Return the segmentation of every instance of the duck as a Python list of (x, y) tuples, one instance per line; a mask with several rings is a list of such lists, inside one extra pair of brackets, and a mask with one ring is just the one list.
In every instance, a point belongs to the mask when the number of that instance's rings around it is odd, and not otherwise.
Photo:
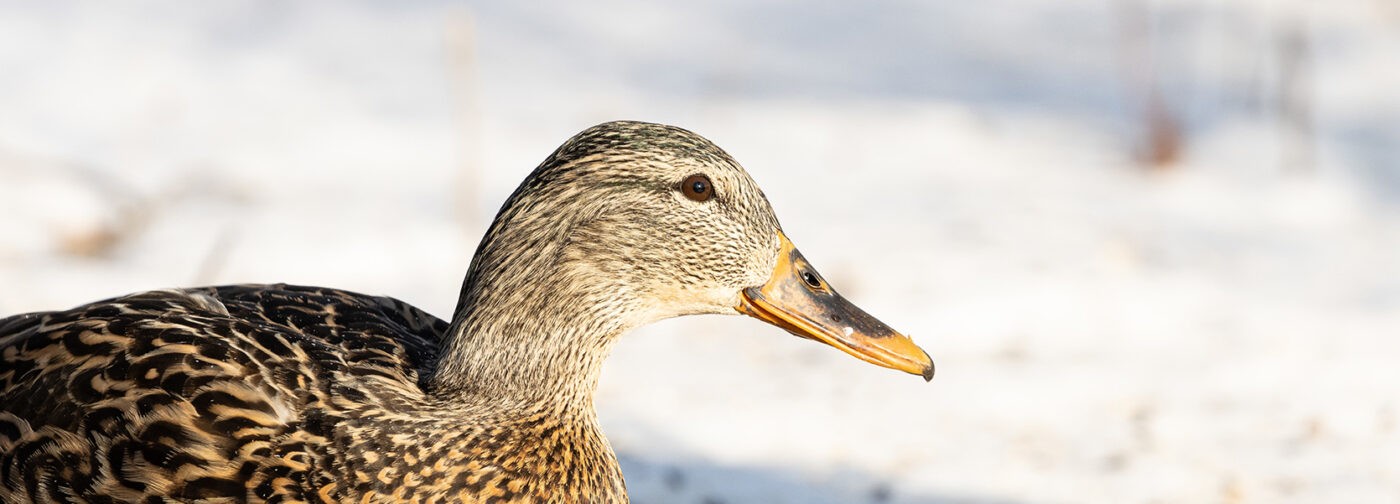
[(621, 335), (654, 321), (693, 314), (743, 314), (835, 348), (866, 362), (931, 379), (935, 365), (919, 345), (840, 296), (789, 241), (759, 186), (730, 155), (705, 138), (677, 126), (617, 120), (591, 127), (567, 140), (532, 171), (505, 202), (475, 252), (450, 321), (395, 299), (328, 288), (275, 284), (183, 288), (136, 293), (63, 310), (20, 314), (0, 319), (0, 502), (411, 502), (428, 503), (627, 502), (624, 477), (595, 414), (594, 395), (602, 365)]

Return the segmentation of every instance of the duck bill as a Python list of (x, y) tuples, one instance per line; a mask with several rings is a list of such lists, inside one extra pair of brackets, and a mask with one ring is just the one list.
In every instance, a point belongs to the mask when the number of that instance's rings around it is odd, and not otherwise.
[(771, 276), (763, 286), (746, 288), (741, 293), (737, 311), (782, 328), (795, 335), (823, 342), (869, 363), (921, 376), (927, 381), (934, 376), (934, 366), (929, 356), (908, 337), (895, 331), (836, 293), (805, 259), (783, 233), (779, 232), (781, 247), (778, 262)]

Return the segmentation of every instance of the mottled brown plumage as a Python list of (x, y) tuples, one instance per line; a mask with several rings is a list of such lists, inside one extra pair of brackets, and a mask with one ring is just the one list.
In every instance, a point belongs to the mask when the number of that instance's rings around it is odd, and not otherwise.
[[(0, 318), (0, 502), (626, 502), (622, 475), (594, 415), (592, 397), (601, 363), (620, 333), (654, 320), (691, 313), (734, 313), (743, 289), (765, 285), (785, 242), (766, 200), (751, 179), (728, 155), (704, 139), (677, 127), (617, 121), (590, 128), (565, 143), (525, 180), (503, 207), (477, 251), (450, 324), (394, 299), (328, 289), (282, 285), (247, 285), (146, 292), (63, 310)], [(702, 202), (682, 196), (678, 181), (700, 173), (713, 182), (714, 198)]]

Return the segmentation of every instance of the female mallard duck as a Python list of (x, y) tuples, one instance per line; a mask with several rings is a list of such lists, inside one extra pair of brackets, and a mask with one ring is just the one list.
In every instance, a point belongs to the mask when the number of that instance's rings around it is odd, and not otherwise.
[(876, 364), (931, 378), (933, 363), (914, 343), (846, 301), (819, 276), (784, 236), (762, 192), (739, 165), (711, 142), (680, 128), (633, 121), (597, 125), (567, 141), (530, 174), (503, 206), (475, 254), (450, 324), (393, 298), (289, 285), (243, 285), (140, 293), (62, 311), (23, 314), (0, 320), (0, 502), (306, 502), (626, 502), (623, 476), (595, 417), (592, 400), (602, 362), (621, 333), (667, 317), (703, 313), (744, 313)]

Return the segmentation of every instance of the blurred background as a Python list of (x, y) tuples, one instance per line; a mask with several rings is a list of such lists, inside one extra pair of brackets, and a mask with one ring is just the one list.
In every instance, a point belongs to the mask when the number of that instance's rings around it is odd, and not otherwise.
[(700, 2), (277, 2), (0, 2), (0, 315), (61, 308), (133, 291), (201, 284), (291, 282), (396, 296), (447, 319), (476, 242), (506, 195), (552, 148), (588, 125), (621, 118), (671, 123), (697, 131), (730, 151), (765, 189), (791, 238), (840, 291), (926, 347), (940, 374), (927, 384), (741, 317), (691, 317), (658, 324), (624, 338), (607, 367), (596, 401), (637, 503), (1246, 503), (1395, 502), (1400, 496), (1400, 7), (1396, 0), (1042, 0), (814, 2), (759, 0)]

